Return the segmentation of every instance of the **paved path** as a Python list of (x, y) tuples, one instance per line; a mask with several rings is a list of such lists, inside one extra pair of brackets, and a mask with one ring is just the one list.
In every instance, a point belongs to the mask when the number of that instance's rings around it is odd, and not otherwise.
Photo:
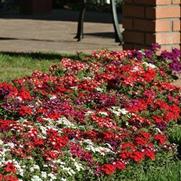
[[(86, 22), (84, 27), (85, 31), (85, 38), (81, 42), (77, 42), (74, 38), (77, 28), (77, 24), (76, 20), (78, 16), (77, 12), (65, 11), (59, 11), (47, 16), (28, 16), (24, 17), (18, 16), (5, 16), (0, 19), (0, 51), (23, 52), (63, 52), (74, 53), (78, 51), (90, 52), (97, 49), (104, 48), (112, 49), (116, 50), (120, 50), (121, 46), (114, 42), (113, 35), (113, 26), (110, 21), (112, 15), (102, 13), (104, 14), (97, 13), (95, 18), (92, 13), (88, 13), (88, 21), (92, 20), (94, 22)], [(97, 16), (97, 20), (96, 24), (95, 21)]]

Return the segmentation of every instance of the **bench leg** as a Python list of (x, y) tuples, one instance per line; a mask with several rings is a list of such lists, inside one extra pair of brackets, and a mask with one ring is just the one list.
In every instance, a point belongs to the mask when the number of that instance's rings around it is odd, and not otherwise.
[(82, 41), (81, 40), (83, 37), (83, 28), (84, 20), (86, 9), (86, 0), (83, 0), (82, 3), (82, 8), (79, 15), (78, 27), (77, 28), (77, 33), (75, 37), (78, 41)]
[(116, 42), (120, 42), (122, 45), (123, 40), (122, 33), (121, 33), (118, 20), (117, 13), (116, 5), (115, 0), (111, 0), (111, 8), (112, 10), (113, 24), (115, 32), (115, 40)]

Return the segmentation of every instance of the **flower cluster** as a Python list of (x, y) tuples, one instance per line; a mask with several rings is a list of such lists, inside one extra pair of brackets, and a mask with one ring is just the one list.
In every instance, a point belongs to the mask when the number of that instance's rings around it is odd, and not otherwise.
[[(11, 83), (0, 83), (0, 180), (7, 180), (11, 181), (22, 180), (38, 181), (45, 180), (83, 180), (85, 176), (90, 178), (100, 177), (106, 175), (118, 174), (130, 165), (135, 165), (147, 160), (156, 160), (157, 153), (168, 152), (174, 155), (175, 147), (169, 142), (167, 134), (167, 127), (172, 122), (176, 122), (180, 119), (181, 109), (181, 101), (180, 88), (171, 84), (169, 75), (160, 67), (153, 64), (155, 53), (157, 47), (153, 47), (151, 50), (111, 52), (107, 51), (94, 52), (92, 56), (86, 56), (83, 61), (67, 59), (62, 59), (58, 65), (51, 66), (49, 73), (43, 73), (36, 70), (31, 76), (25, 77), (15, 80)], [(172, 60), (171, 64), (177, 62), (176, 57), (180, 56), (176, 50), (173, 50), (174, 56), (170, 55)], [(163, 52), (160, 57), (167, 59), (168, 57), (167, 53)]]

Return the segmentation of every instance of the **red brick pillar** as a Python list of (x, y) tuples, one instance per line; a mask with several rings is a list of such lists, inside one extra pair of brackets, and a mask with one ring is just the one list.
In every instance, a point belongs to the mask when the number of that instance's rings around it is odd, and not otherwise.
[(181, 49), (181, 0), (124, 0), (125, 3), (123, 7), (123, 28), (125, 28), (123, 35), (124, 39), (124, 49), (133, 48), (145, 48), (149, 46), (153, 43), (158, 43), (162, 45), (162, 49), (170, 49), (173, 47)]

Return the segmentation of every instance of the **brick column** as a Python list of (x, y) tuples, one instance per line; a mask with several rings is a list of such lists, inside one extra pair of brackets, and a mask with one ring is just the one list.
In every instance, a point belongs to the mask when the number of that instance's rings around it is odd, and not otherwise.
[(149, 47), (153, 43), (158, 43), (162, 45), (162, 49), (166, 49), (170, 50), (173, 47), (181, 49), (181, 0), (124, 0), (125, 2), (123, 9), (123, 28), (125, 28), (123, 35), (124, 39), (124, 49), (135, 48), (144, 48)]

